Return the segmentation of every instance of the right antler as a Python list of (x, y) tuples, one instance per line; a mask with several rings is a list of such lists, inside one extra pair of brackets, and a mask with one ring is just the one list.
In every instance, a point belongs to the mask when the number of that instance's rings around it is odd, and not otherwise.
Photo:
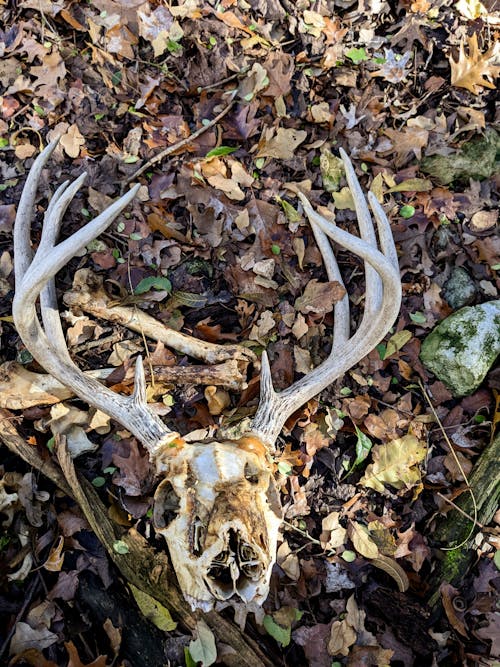
[(365, 263), (366, 290), (364, 315), (358, 330), (349, 338), (349, 303), (347, 294), (334, 306), (335, 321), (332, 347), (328, 358), (319, 366), (282, 392), (276, 393), (273, 387), (268, 359), (265, 351), (262, 357), (261, 390), (259, 405), (251, 426), (250, 433), (272, 448), (287, 418), (309, 400), (318, 394), (375, 348), (394, 323), (400, 308), (402, 292), (396, 251), (388, 219), (373, 193), (368, 192), (368, 198), (375, 217), (382, 253), (378, 250), (374, 227), (366, 201), (350, 159), (341, 147), (340, 153), (344, 163), (347, 179), (354, 201), (361, 237), (356, 237), (340, 229), (317, 213), (303, 194), (299, 194), (325, 263), (329, 279), (343, 283), (336, 259), (328, 238), (362, 258)]
[[(66, 386), (70, 386), (80, 398), (114, 418), (144, 443), (151, 456), (156, 451), (173, 442), (179, 434), (170, 430), (147, 406), (145, 394), (145, 381), (142, 360), (139, 356), (136, 364), (134, 393), (129, 397), (118, 395), (78, 369), (69, 356), (58, 312), (54, 283), (54, 276), (71, 258), (106, 229), (136, 195), (139, 185), (133, 187), (102, 213), (70, 237), (56, 245), (57, 238), (62, 218), (69, 204), (87, 176), (85, 172), (71, 184), (67, 181), (60, 185), (54, 194), (46, 211), (40, 243), (34, 257), (30, 242), (31, 222), (38, 183), (42, 169), (58, 143), (57, 139), (49, 144), (35, 161), (27, 179), (18, 208), (14, 230), (14, 259), (16, 290), (13, 302), (13, 318), (18, 332), (25, 346), (37, 361), (54, 377)], [(43, 328), (37, 316), (36, 302), (39, 295), (40, 299)]]

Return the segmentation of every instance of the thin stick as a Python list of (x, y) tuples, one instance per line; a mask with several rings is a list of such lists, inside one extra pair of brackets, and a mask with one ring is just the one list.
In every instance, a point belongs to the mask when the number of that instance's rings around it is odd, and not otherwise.
[(137, 179), (146, 170), (164, 159), (192, 141), (196, 139), (210, 128), (217, 124), (232, 108), (234, 105), (234, 99), (232, 99), (224, 109), (214, 118), (211, 121), (180, 141), (168, 147), (149, 160), (129, 177), (124, 181), (124, 186)]
[(475, 516), (471, 517), (472, 525), (468, 535), (460, 544), (452, 547), (442, 547), (442, 551), (450, 551), (459, 549), (468, 542), (473, 533), (475, 525), (480, 525), (477, 520), (478, 514), (478, 510), (476, 498), (467, 476), (460, 462), (449, 438), (437, 413), (430, 399), (429, 395), (420, 379), (419, 378), (418, 383), (425, 398), (442, 433), (443, 437), (446, 442), (450, 452), (464, 480), (471, 497)]
[[(465, 517), (471, 521), (478, 527), (483, 530), (485, 526), (478, 521), (474, 519), (471, 515), (464, 511), (456, 504), (441, 493), (437, 491), (436, 495), (438, 496), (445, 502), (451, 506), (457, 511)], [(470, 491), (470, 487), (468, 490)]]

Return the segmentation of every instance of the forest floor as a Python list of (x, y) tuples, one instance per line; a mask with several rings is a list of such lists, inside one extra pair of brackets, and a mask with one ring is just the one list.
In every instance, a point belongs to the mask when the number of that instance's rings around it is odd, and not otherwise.
[[(41, 0), (0, 1), (0, 172), (0, 328), (2, 373), (0, 388), (2, 437), (0, 477), (0, 663), (8, 665), (62, 666), (239, 664), (329, 667), (336, 665), (498, 665), (498, 513), (473, 522), (470, 481), (480, 459), (494, 443), (500, 417), (498, 371), (492, 370), (474, 394), (458, 398), (419, 361), (420, 344), (438, 323), (460, 307), (498, 299), (500, 259), (497, 213), (499, 174), (494, 168), (498, 142), (495, 112), (499, 22), (492, 0), (387, 1), (187, 0), (170, 5), (154, 0), (89, 0), (84, 3)], [(249, 365), (242, 392), (218, 387), (216, 393), (188, 379), (169, 381), (168, 370), (197, 363), (127, 328), (65, 307), (75, 271), (86, 268), (101, 277), (114, 302), (141, 309), (169, 326), (213, 343), (242, 343), (258, 355), (267, 348), (276, 390), (285, 388), (328, 356), (336, 290), (328, 280), (296, 191), (300, 190), (338, 225), (356, 234), (356, 216), (337, 155), (340, 146), (349, 154), (364, 191), (372, 190), (387, 212), (397, 246), (403, 290), (403, 305), (393, 329), (377, 348), (289, 419), (280, 437), (274, 463), (285, 515), (269, 596), (261, 613), (243, 615), (242, 602), (218, 612), (229, 623), (239, 617), (256, 656), (238, 662), (233, 641), (199, 613), (194, 628), (166, 610), (149, 611), (111, 560), (74, 501), (14, 452), (16, 437), (28, 445), (37, 461), (56, 467), (54, 436), (68, 417), (97, 448), (78, 457), (75, 467), (92, 485), (116, 526), (144, 535), (159, 553), (166, 546), (152, 535), (151, 510), (155, 479), (146, 453), (134, 438), (75, 399), (49, 405), (32, 400), (30, 383), (16, 385), (9, 373), (13, 362), (34, 372), (42, 372), (22, 343), (10, 316), (14, 285), (12, 231), (20, 194), (33, 159), (51, 139), (61, 139), (41, 176), (32, 240), (37, 244), (46, 203), (58, 183), (88, 171), (88, 181), (69, 206), (61, 234), (68, 236), (104, 208), (132, 182), (140, 182), (139, 195), (112, 227), (58, 273), (57, 289), (70, 354), (83, 370), (114, 367), (112, 384), (121, 392), (131, 392), (131, 373), (138, 353), (163, 372), (148, 395), (176, 431), (208, 436), (254, 412), (260, 367)], [(362, 317), (365, 285), (362, 263), (349, 252), (337, 252), (351, 304), (353, 332)], [(465, 520), (465, 537), (450, 538), (450, 523)], [(476, 501), (480, 512), (485, 477), (480, 473)]]

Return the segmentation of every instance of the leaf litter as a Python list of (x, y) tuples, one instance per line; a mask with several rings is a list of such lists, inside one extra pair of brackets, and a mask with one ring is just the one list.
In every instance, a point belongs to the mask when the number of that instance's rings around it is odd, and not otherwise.
[[(336, 223), (350, 230), (354, 220), (352, 200), (335, 152), (340, 145), (350, 153), (365, 186), (385, 205), (399, 250), (405, 300), (395, 330), (380, 347), (287, 422), (277, 465), (286, 515), (270, 596), (260, 617), (248, 617), (248, 628), (276, 665), (439, 664), (495, 658), (495, 592), (498, 515), (475, 536), (476, 564), (463, 571), (458, 581), (437, 587), (441, 605), (431, 618), (432, 577), (442, 554), (434, 538), (435, 527), (467, 490), (467, 480), (498, 426), (498, 382), (493, 372), (475, 396), (457, 401), (427, 373), (418, 360), (419, 343), (432, 326), (452, 311), (443, 288), (453, 266), (463, 267), (474, 284), (476, 302), (498, 297), (500, 260), (495, 227), (498, 140), (492, 111), (498, 67), (498, 19), (491, 2), (337, 3), (335, 8), (264, 2), (252, 8), (225, 1), (218, 8), (193, 0), (169, 7), (160, 3), (99, 0), (82, 3), (24, 1), (2, 6), (0, 132), (2, 183), (0, 226), (4, 248), (0, 264), (1, 408), (20, 424), (29, 444), (50, 459), (54, 431), (66, 430), (69, 415), (81, 455), (78, 466), (101, 492), (115, 521), (150, 535), (149, 510), (154, 486), (149, 463), (137, 443), (112, 424), (103, 424), (59, 388), (40, 384), (40, 371), (23, 348), (9, 318), (13, 286), (11, 232), (16, 205), (29, 163), (45, 142), (59, 135), (61, 142), (41, 181), (45, 197), (55, 183), (89, 170), (89, 189), (71, 204), (63, 232), (69, 234), (118, 193), (123, 182), (140, 179), (140, 198), (103, 238), (74, 262), (103, 278), (109, 299), (144, 309), (175, 330), (193, 331), (213, 342), (248, 342), (253, 351), (268, 348), (276, 387), (282, 388), (325, 358), (331, 337), (333, 305), (344, 295), (340, 285), (326, 281), (309, 227), (305, 224), (295, 193), (303, 191)], [(0, 470), (1, 654), (10, 664), (63, 665), (128, 664), (126, 626), (99, 618), (80, 593), (90, 572), (106, 587), (124, 587), (75, 505), (6, 450)], [(256, 393), (256, 369), (241, 395), (211, 385), (163, 383), (152, 393), (159, 411), (174, 417), (183, 431), (212, 431), (248, 412)], [(130, 391), (130, 366), (145, 340), (121, 323), (110, 328), (92, 312), (78, 323), (74, 313), (66, 334), (84, 370), (102, 370), (112, 358), (114, 386)], [(176, 665), (224, 662), (225, 650), (201, 619), (193, 635), (174, 625), (165, 608), (132, 592), (143, 619), (160, 631), (162, 649)], [(356, 318), (365, 292), (360, 265), (344, 252), (339, 257)], [(454, 451), (450, 452), (417, 381), (424, 383)], [(158, 365), (185, 365), (183, 355), (170, 353)], [(70, 293), (70, 273), (61, 272), (59, 290)], [(83, 617), (78, 625), (66, 611), (71, 606)]]

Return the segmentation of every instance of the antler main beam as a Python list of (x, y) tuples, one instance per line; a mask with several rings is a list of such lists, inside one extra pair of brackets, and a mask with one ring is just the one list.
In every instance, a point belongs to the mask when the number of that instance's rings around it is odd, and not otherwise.
[[(80, 398), (109, 415), (133, 433), (145, 446), (151, 455), (177, 438), (178, 434), (170, 430), (147, 406), (145, 395), (145, 382), (142, 360), (139, 356), (136, 366), (134, 394), (129, 397), (118, 395), (78, 369), (69, 356), (57, 308), (54, 280), (54, 276), (70, 259), (107, 228), (136, 195), (139, 185), (135, 186), (97, 217), (68, 238), (56, 245), (62, 218), (67, 208), (86, 178), (86, 172), (71, 184), (67, 181), (60, 185), (54, 194), (46, 211), (41, 238), (37, 251), (33, 254), (30, 241), (31, 223), (38, 184), (42, 170), (57, 144), (57, 140), (50, 143), (35, 160), (26, 182), (18, 208), (14, 229), (14, 261), (16, 289), (13, 305), (13, 318), (18, 332), (26, 347), (42, 367), (62, 383), (71, 387)], [(36, 301), (40, 297), (43, 327), (40, 322), (36, 310)]]
[(335, 322), (332, 347), (329, 356), (322, 364), (285, 390), (279, 393), (274, 391), (267, 354), (262, 354), (261, 389), (259, 405), (251, 426), (250, 432), (272, 449), (281, 430), (288, 417), (314, 396), (318, 394), (375, 348), (394, 323), (400, 308), (401, 300), (401, 285), (396, 251), (388, 219), (373, 193), (368, 192), (368, 199), (376, 221), (380, 245), (379, 251), (374, 227), (367, 203), (351, 162), (344, 150), (340, 149), (346, 172), (347, 181), (353, 197), (360, 230), (361, 238), (356, 237), (340, 229), (317, 213), (303, 194), (298, 193), (310, 223), (325, 263), (329, 279), (343, 283), (339, 268), (329, 240), (361, 257), (365, 264), (366, 293), (364, 314), (358, 330), (349, 338), (349, 304), (347, 295), (334, 307)]

